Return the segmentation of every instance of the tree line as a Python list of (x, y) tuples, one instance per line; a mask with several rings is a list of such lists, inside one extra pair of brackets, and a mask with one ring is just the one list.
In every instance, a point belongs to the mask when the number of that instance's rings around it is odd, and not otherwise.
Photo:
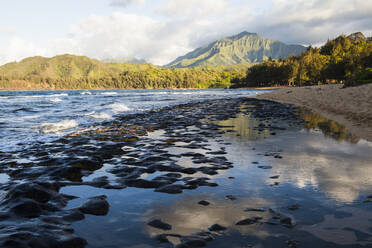
[(249, 68), (248, 69), (245, 77), (237, 78), (232, 81), (233, 87), (251, 87), (274, 86), (292, 86), (315, 85), (330, 83), (344, 83), (347, 85), (356, 85), (372, 83), (372, 44), (370, 39), (365, 39), (353, 40), (348, 37), (342, 35), (337, 38), (329, 41), (320, 48), (310, 46), (307, 50), (298, 56), (291, 56), (286, 59), (274, 60), (270, 59)]

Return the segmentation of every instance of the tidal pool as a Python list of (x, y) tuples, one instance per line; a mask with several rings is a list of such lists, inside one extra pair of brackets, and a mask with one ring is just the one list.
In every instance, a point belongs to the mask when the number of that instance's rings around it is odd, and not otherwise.
[[(105, 247), (109, 248), (130, 247), (172, 247), (181, 243), (182, 239), (195, 237), (195, 233), (206, 232), (214, 223), (223, 226), (226, 230), (209, 232), (211, 239), (206, 242), (207, 247), (372, 247), (372, 160), (372, 143), (351, 135), (341, 126), (320, 116), (303, 110), (299, 110), (304, 125), (293, 125), (286, 120), (276, 119), (265, 122), (244, 111), (254, 106), (242, 105), (242, 112), (227, 120), (213, 120), (225, 132), (218, 138), (209, 137), (206, 141), (201, 142), (203, 147), (186, 148), (182, 142), (166, 149), (169, 154), (179, 155), (189, 152), (204, 154), (213, 151), (221, 152), (234, 167), (227, 170), (219, 170), (217, 175), (205, 175), (211, 182), (218, 183), (218, 187), (202, 187), (192, 190), (186, 190), (181, 194), (168, 194), (140, 188), (108, 189), (96, 188), (89, 186), (66, 186), (61, 189), (61, 193), (80, 197), (69, 202), (65, 209), (77, 207), (84, 203), (88, 198), (99, 195), (106, 195), (111, 208), (106, 216), (97, 216), (87, 215), (84, 220), (71, 224), (76, 235), (87, 240), (89, 248)], [(203, 165), (183, 156), (176, 158), (176, 164), (189, 168)], [(162, 230), (146, 224), (155, 218), (171, 225), (171, 230)], [(152, 143), (164, 142), (166, 132), (159, 130), (148, 135)], [(105, 167), (88, 176), (91, 178), (105, 175)], [(240, 221), (246, 219), (255, 220), (245, 225), (235, 225)], [(189, 133), (200, 131), (198, 127), (187, 127)], [(145, 174), (150, 179), (163, 174), (156, 171), (157, 175)], [(209, 202), (207, 206), (198, 204), (202, 200)], [(165, 237), (168, 242), (160, 242), (158, 237)], [(282, 221), (283, 215), (290, 220)], [(273, 122), (276, 128), (269, 128)]]

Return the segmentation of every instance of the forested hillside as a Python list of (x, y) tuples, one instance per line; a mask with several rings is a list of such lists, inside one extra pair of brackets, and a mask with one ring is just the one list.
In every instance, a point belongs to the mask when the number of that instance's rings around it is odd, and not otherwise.
[(153, 88), (194, 88), (225, 87), (229, 85), (232, 79), (244, 77), (248, 66), (244, 65), (209, 67), (202, 67), (183, 69), (173, 69), (147, 64), (119, 63), (105, 63), (97, 60), (82, 56), (68, 55), (61, 55), (50, 58), (40, 57), (33, 57), (27, 58), (19, 62), (8, 63), (0, 67), (0, 89), (107, 89), (111, 88), (124, 89)]
[(247, 70), (247, 75), (242, 79), (234, 79), (233, 86), (236, 87), (265, 86), (284, 85), (309, 85), (329, 83), (346, 83), (346, 85), (356, 85), (368, 83), (372, 83), (372, 47), (371, 38), (365, 38), (362, 33), (355, 33), (348, 36), (342, 35), (335, 39), (329, 41), (320, 48), (313, 47), (309, 47), (305, 52), (298, 56), (291, 56), (287, 59), (273, 60), (268, 60), (259, 64), (254, 65)]

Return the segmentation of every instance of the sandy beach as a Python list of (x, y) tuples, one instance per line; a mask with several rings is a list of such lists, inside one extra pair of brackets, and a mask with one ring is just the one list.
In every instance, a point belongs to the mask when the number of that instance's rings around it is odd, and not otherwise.
[(343, 88), (343, 85), (328, 85), (305, 87), (279, 89), (274, 92), (264, 94), (257, 97), (257, 98), (271, 100), (284, 103), (288, 103), (307, 108), (316, 113), (320, 114), (345, 126), (348, 130), (351, 133), (369, 141), (372, 141), (372, 84), (355, 87)]

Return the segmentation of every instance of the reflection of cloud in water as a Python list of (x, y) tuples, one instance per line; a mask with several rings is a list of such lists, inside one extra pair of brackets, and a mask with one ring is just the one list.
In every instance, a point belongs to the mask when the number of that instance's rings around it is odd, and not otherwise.
[[(164, 231), (150, 227), (146, 227), (149, 234), (153, 236), (164, 233), (173, 233), (183, 235), (189, 235), (201, 231), (207, 231), (209, 226), (217, 223), (223, 226), (232, 228), (244, 234), (252, 234), (263, 239), (269, 235), (265, 228), (257, 228), (258, 224), (246, 226), (236, 226), (235, 223), (243, 219), (256, 216), (262, 216), (267, 218), (269, 212), (244, 212), (244, 209), (248, 207), (256, 208), (271, 205), (266, 199), (258, 198), (244, 198), (233, 201), (225, 199), (198, 196), (192, 197), (190, 196), (180, 197), (180, 199), (172, 205), (162, 204), (155, 207), (154, 209), (147, 213), (146, 221), (158, 218), (167, 223), (172, 224), (172, 230), (168, 231)], [(208, 200), (211, 204), (207, 206), (203, 206), (197, 203), (201, 200)]]
[[(370, 240), (368, 240), (371, 234), (371, 224), (370, 220), (365, 217), (370, 215), (370, 213), (364, 210), (347, 207), (342, 208), (337, 210), (345, 212), (352, 214), (343, 218), (337, 218), (333, 215), (328, 215), (324, 216), (324, 220), (322, 222), (315, 225), (307, 226), (302, 227), (301, 229), (306, 231), (323, 240), (336, 243), (337, 244), (349, 245), (353, 245), (357, 242), (360, 244), (370, 245)], [(357, 233), (361, 234), (362, 232), (367, 238), (367, 240), (360, 239), (357, 235)], [(357, 223), (357, 225), (352, 225), (353, 228), (350, 227), (352, 223)]]
[(349, 203), (357, 199), (361, 192), (368, 193), (372, 193), (372, 157), (371, 142), (360, 142), (359, 144), (339, 143), (333, 140), (320, 137), (320, 134), (311, 134), (313, 135), (301, 136), (296, 138), (287, 140), (283, 155), (284, 159), (273, 161), (273, 174), (277, 174), (281, 175), (278, 181), (283, 182), (294, 182), (296, 186), (301, 188), (307, 185), (315, 186), (336, 200)]
[[(319, 115), (306, 111), (302, 111), (302, 117), (305, 121), (305, 127), (311, 130), (308, 132), (293, 132), (289, 129), (267, 139), (258, 141), (256, 145), (261, 144), (263, 150), (284, 150), (282, 154), (284, 159), (275, 159), (268, 162), (273, 166), (272, 173), (280, 175), (279, 182), (283, 183), (290, 182), (300, 188), (306, 187), (308, 185), (314, 186), (331, 197), (339, 201), (349, 203), (357, 199), (361, 193), (372, 193), (372, 142), (361, 140), (357, 137), (350, 135), (344, 127)], [(243, 167), (246, 162), (253, 159), (246, 152), (251, 149), (251, 139), (255, 140), (266, 137), (269, 133), (265, 127), (261, 133), (257, 129), (259, 122), (251, 116), (242, 114), (225, 121), (216, 122), (220, 125), (233, 126), (228, 128), (234, 130), (241, 135), (239, 138), (240, 142), (235, 142), (234, 134), (228, 135), (236, 147), (229, 152), (232, 159), (235, 165), (239, 164)], [(274, 181), (270, 179), (266, 182), (270, 184)], [(316, 131), (316, 129), (321, 130), (321, 133)], [(265, 157), (264, 160), (271, 160)]]

